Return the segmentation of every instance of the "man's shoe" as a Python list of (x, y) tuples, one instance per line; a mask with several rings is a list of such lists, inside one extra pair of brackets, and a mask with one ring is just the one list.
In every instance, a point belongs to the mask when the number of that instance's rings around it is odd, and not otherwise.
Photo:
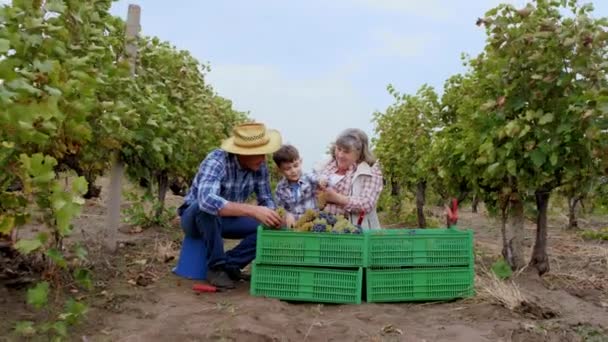
[(220, 288), (227, 289), (235, 289), (235, 283), (231, 278), (226, 271), (222, 270), (217, 270), (209, 269), (207, 272), (207, 280), (210, 284)]
[(226, 271), (231, 280), (236, 281), (244, 280), (245, 281), (250, 281), (251, 277), (249, 274), (246, 274), (241, 271), (238, 267), (226, 267), (225, 271)]

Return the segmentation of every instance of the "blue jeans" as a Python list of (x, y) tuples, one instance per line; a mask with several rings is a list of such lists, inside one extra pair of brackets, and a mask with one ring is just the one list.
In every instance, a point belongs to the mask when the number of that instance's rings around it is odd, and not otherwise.
[[(197, 239), (204, 240), (207, 250), (208, 267), (211, 269), (226, 268), (237, 268), (241, 269), (248, 265), (255, 257), (256, 251), (256, 247), (257, 229), (259, 222), (249, 217), (222, 217), (209, 214), (200, 210), (196, 202), (189, 205), (184, 204), (179, 210), (181, 221), (181, 226), (186, 236)], [(224, 243), (223, 238), (232, 239), (243, 239), (240, 243), (231, 250), (224, 252)]]

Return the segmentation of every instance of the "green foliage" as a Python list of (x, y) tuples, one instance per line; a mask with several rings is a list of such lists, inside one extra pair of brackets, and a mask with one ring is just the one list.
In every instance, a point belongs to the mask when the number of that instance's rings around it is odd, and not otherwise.
[(14, 329), (15, 329), (15, 333), (22, 337), (33, 337), (37, 332), (37, 331), (34, 325), (34, 322), (30, 321), (21, 321), (17, 322)]
[(502, 258), (501, 258), (492, 264), (491, 268), (492, 272), (500, 279), (507, 279), (512, 276), (512, 270), (509, 264)]
[(48, 303), (49, 283), (47, 282), (39, 282), (36, 286), (32, 288), (27, 291), (27, 302), (31, 305), (38, 309), (43, 307)]
[(608, 227), (607, 227), (597, 230), (586, 230), (580, 233), (581, 237), (585, 239), (592, 240), (599, 240), (608, 241)]
[[(414, 193), (412, 186), (421, 180), (433, 179), (428, 185), (443, 198), (473, 193), (483, 200), (491, 213), (498, 214), (512, 202), (520, 200), (525, 203), (525, 212), (542, 222), (543, 212), (535, 208), (537, 194), (544, 204), (550, 192), (559, 187), (571, 197), (588, 192), (608, 170), (608, 62), (608, 18), (593, 18), (591, 5), (579, 5), (578, 1), (558, 1), (536, 0), (520, 10), (506, 3), (490, 10), (477, 23), (485, 28), (487, 40), (483, 52), (474, 58), (462, 57), (467, 72), (448, 78), (441, 100), (425, 85), (414, 95), (399, 95), (389, 85), (389, 90), (395, 97), (395, 103), (383, 113), (373, 114), (378, 136), (375, 147), (390, 185), (384, 188), (387, 193), (402, 186)], [(402, 204), (386, 200), (382, 203), (385, 210), (396, 212)], [(542, 260), (546, 252), (539, 249), (533, 254), (536, 261)], [(403, 198), (402, 194), (395, 193), (396, 198)]]
[(388, 87), (389, 92), (395, 99), (395, 103), (387, 108), (384, 113), (374, 113), (374, 120), (378, 137), (374, 140), (375, 152), (382, 162), (383, 172), (387, 178), (408, 189), (413, 190), (418, 182), (430, 179), (428, 169), (429, 165), (427, 157), (435, 131), (439, 124), (439, 113), (440, 103), (436, 93), (432, 87), (423, 85), (415, 95), (403, 95), (396, 92), (392, 86)]
[[(126, 194), (126, 200), (131, 202), (130, 206), (124, 210), (125, 215), (124, 222), (130, 224), (128, 225), (139, 227), (143, 229), (149, 228), (155, 226), (166, 228), (171, 228), (171, 220), (175, 218), (177, 212), (175, 207), (164, 208), (159, 201), (150, 191), (147, 191), (141, 195), (135, 192), (130, 192)], [(161, 215), (156, 214), (162, 209)]]
[[(113, 155), (118, 155), (127, 165), (128, 174), (138, 181), (143, 178), (167, 185), (169, 179), (191, 179), (205, 153), (229, 135), (232, 125), (247, 118), (245, 114), (234, 110), (230, 101), (217, 95), (203, 78), (208, 67), (202, 65), (189, 54), (155, 38), (136, 38), (139, 51), (135, 78), (131, 73), (130, 65), (124, 57), (125, 43), (125, 23), (109, 13), (112, 0), (88, 1), (49, 0), (45, 1), (13, 1), (11, 5), (0, 5), (0, 169), (0, 235), (11, 235), (15, 230), (34, 219), (44, 224), (43, 231), (37, 237), (18, 240), (14, 246), (22, 253), (43, 253), (50, 262), (45, 274), (55, 281), (43, 282), (28, 291), (28, 302), (41, 310), (47, 305), (49, 291), (60, 289), (48, 286), (59, 280), (58, 272), (71, 275), (86, 290), (92, 287), (91, 271), (82, 267), (87, 253), (80, 245), (73, 252), (77, 259), (68, 258), (64, 253), (63, 239), (71, 234), (73, 219), (79, 215), (87, 192), (97, 176), (107, 171)], [(87, 313), (84, 304), (69, 300), (65, 307), (66, 313), (57, 320), (38, 326), (23, 321), (15, 329), (21, 334), (47, 333), (60, 338), (67, 337), (67, 327)], [(155, 217), (152, 223), (164, 224), (175, 215), (174, 209), (164, 210), (162, 198), (154, 203)], [(72, 183), (68, 187), (57, 177), (63, 171)]]
[[(456, 149), (460, 160), (472, 166), (472, 173), (483, 176), (476, 181), (484, 186), (500, 190), (506, 185), (519, 191), (533, 191), (540, 188), (551, 189), (579, 175), (581, 170), (594, 167), (597, 163), (595, 156), (602, 143), (598, 126), (603, 115), (603, 103), (606, 91), (605, 76), (608, 66), (604, 62), (606, 36), (599, 33), (605, 22), (589, 19), (587, 7), (577, 8), (574, 1), (571, 8), (576, 17), (561, 17), (558, 5), (545, 1), (536, 1), (536, 7), (529, 6), (530, 14), (522, 17), (511, 5), (502, 5), (488, 12), (484, 21), (488, 38), (484, 53), (469, 61), (471, 78), (475, 84), (461, 100), (463, 106), (456, 130), (461, 135)], [(594, 33), (594, 45), (587, 44), (589, 36)]]
[(576, 331), (579, 336), (581, 336), (583, 342), (604, 342), (608, 341), (608, 333), (599, 327), (595, 327), (585, 324), (583, 324), (576, 327)]
[[(166, 42), (162, 42), (156, 38), (145, 38), (138, 41), (137, 77), (127, 85), (127, 89), (122, 95), (122, 102), (130, 104), (134, 111), (134, 125), (130, 133), (129, 143), (122, 148), (121, 155), (128, 165), (127, 173), (135, 183), (142, 178), (150, 180), (160, 192), (162, 184), (172, 179), (192, 179), (204, 155), (219, 145), (222, 139), (228, 136), (233, 125), (244, 120), (245, 115), (232, 109), (231, 102), (216, 95), (211, 87), (204, 81), (204, 74), (210, 67), (201, 64), (186, 51), (179, 51)], [(164, 199), (160, 199), (161, 207), (164, 203)]]

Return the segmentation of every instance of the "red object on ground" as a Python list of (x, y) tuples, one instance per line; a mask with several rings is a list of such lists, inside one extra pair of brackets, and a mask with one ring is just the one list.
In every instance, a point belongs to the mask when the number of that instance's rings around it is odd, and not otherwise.
[(453, 198), (452, 203), (450, 208), (447, 208), (447, 212), (448, 226), (454, 225), (457, 223), (458, 219), (458, 200), (455, 198)]
[(204, 292), (217, 292), (217, 288), (215, 286), (204, 284), (194, 284), (192, 288), (193, 291), (201, 293)]

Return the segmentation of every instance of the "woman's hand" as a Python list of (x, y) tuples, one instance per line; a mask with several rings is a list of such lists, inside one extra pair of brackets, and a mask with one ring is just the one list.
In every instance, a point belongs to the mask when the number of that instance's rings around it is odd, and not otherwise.
[(331, 203), (342, 206), (347, 204), (349, 200), (348, 196), (343, 195), (337, 192), (336, 191), (335, 189), (331, 188), (327, 188), (325, 191), (326, 195), (326, 199), (328, 203)]

